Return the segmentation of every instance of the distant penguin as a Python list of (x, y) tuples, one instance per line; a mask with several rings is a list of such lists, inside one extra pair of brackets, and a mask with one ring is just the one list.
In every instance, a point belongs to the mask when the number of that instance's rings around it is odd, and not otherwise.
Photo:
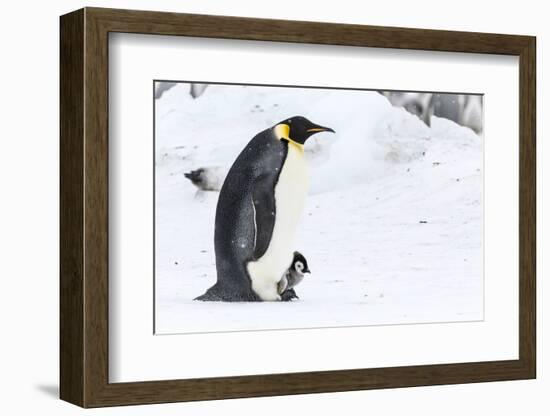
[(155, 83), (155, 99), (160, 99), (165, 92), (177, 85), (177, 83), (173, 82), (166, 82), (158, 81), (156, 82)]
[(209, 84), (199, 83), (191, 83), (190, 88), (190, 95), (195, 99), (201, 96), (204, 92), (205, 91)]
[(319, 132), (335, 132), (330, 128), (317, 125), (303, 117), (297, 116), (283, 121), (270, 128), (259, 133), (244, 148), (231, 167), (221, 189), (216, 210), (214, 243), (216, 258), (217, 282), (196, 300), (209, 301), (276, 301), (281, 299), (277, 285), (293, 260), (293, 240), (308, 189), (309, 178), (307, 162), (304, 156), (304, 144), (309, 137)]
[(306, 273), (311, 273), (306, 259), (300, 252), (295, 251), (292, 263), (281, 279), (278, 284), (278, 292), (281, 296), (281, 300), (288, 301), (298, 297), (294, 289), (303, 279)]
[(225, 177), (227, 173), (227, 170), (221, 167), (201, 167), (201, 168), (185, 173), (184, 172), (184, 176), (192, 182), (199, 190), (206, 191), (220, 191)]

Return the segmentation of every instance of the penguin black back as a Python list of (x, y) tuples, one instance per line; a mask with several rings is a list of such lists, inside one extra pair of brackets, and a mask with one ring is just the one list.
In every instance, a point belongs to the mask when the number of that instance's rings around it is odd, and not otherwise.
[[(268, 248), (275, 221), (276, 209), (273, 192), (288, 150), (288, 143), (277, 139), (270, 128), (260, 133), (253, 138), (238, 156), (228, 174), (220, 192), (215, 219), (215, 244), (217, 277), (217, 283), (203, 295), (196, 299), (201, 300), (250, 301), (260, 300), (252, 290), (246, 267), (248, 262), (260, 257)], [(258, 222), (263, 225), (258, 228)]]

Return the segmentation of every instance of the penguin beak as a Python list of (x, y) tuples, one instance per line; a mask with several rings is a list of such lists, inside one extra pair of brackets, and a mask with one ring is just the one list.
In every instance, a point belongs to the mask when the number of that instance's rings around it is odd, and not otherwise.
[(310, 133), (326, 132), (330, 132), (335, 133), (335, 132), (332, 128), (320, 126), (315, 126), (313, 127), (306, 130), (306, 131)]
[(308, 269), (307, 269), (303, 271), (305, 272), (303, 273), (307, 273), (309, 274), (312, 272)]

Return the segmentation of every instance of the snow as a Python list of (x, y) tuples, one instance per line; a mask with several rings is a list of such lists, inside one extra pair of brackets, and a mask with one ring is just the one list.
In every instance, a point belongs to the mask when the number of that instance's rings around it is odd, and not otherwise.
[[(483, 139), (469, 129), (442, 118), (433, 118), (430, 127), (401, 108), (392, 107), (386, 98), (376, 92), (265, 87), (210, 85), (200, 97), (193, 99), (189, 93), (189, 84), (180, 83), (156, 100), (156, 223), (155, 330), (156, 334), (425, 323), (483, 320)], [(302, 115), (317, 123), (333, 128), (337, 134), (322, 133), (309, 140), (306, 147), (311, 166), (311, 186), (294, 248), (304, 254), (312, 271), (296, 289), (300, 299), (292, 302), (224, 303), (192, 301), (216, 281), (213, 240), (215, 211), (218, 193), (199, 191), (182, 174), (201, 167), (229, 167), (238, 153), (256, 133), (292, 115)]]

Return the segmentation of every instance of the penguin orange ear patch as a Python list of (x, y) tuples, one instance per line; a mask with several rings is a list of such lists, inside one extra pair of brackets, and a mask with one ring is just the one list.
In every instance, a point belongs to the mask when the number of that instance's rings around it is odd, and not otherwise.
[(274, 130), (277, 137), (277, 138), (290, 140), (289, 133), (290, 135), (290, 126), (287, 124), (282, 123), (277, 125), (276, 125)]

